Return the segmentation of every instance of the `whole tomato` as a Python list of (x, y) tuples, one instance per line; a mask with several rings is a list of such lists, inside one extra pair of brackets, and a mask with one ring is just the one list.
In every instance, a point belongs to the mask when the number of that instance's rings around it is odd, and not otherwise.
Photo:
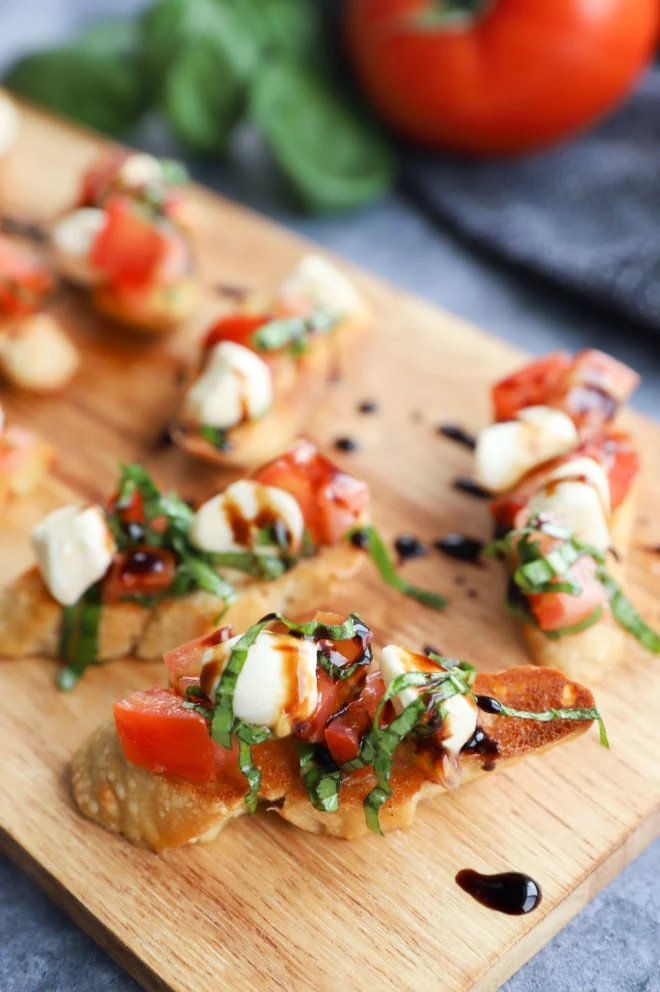
[(385, 120), (406, 137), (428, 146), (479, 156), (525, 153), (546, 146), (594, 121), (624, 97), (652, 55), (658, 33), (659, 0), (421, 0), (345, 0), (344, 25), (349, 54), (368, 97)]

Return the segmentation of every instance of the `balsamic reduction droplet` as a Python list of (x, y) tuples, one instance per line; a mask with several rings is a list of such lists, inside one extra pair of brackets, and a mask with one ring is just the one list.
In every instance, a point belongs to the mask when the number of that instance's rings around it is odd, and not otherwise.
[(462, 748), (462, 752), (470, 753), (493, 757), (499, 755), (500, 751), (498, 742), (489, 736), (481, 727), (477, 727), (471, 737)]
[(395, 549), (399, 558), (399, 562), (402, 563), (411, 558), (423, 557), (428, 554), (428, 548), (418, 539), (412, 535), (404, 534), (396, 538), (394, 544)]
[(139, 542), (143, 540), (145, 532), (145, 529), (143, 525), (137, 522), (130, 522), (125, 525), (125, 530), (127, 535), (132, 541)]
[(481, 564), (480, 559), (480, 555), (484, 545), (482, 541), (456, 533), (451, 533), (433, 542), (434, 548), (439, 551), (452, 558), (471, 564)]
[(369, 545), (369, 539), (368, 532), (364, 529), (358, 529), (351, 534), (350, 541), (353, 546), (361, 550), (366, 550)]
[(445, 424), (439, 426), (437, 430), (439, 434), (464, 446), (471, 450), (476, 449), (476, 439), (462, 427), (452, 424)]
[(439, 649), (430, 644), (426, 644), (423, 648), (423, 654), (428, 655), (434, 654), (440, 657), (443, 657), (443, 652)]
[(489, 875), (482, 874), (470, 869), (465, 869), (458, 872), (455, 878), (458, 885), (466, 892), (483, 905), (491, 909), (510, 915), (525, 915), (538, 907), (542, 898), (541, 888), (534, 879), (523, 873), (511, 872)]
[(455, 479), (452, 484), (453, 488), (479, 499), (487, 499), (492, 498), (492, 493), (482, 487), (471, 478), (462, 476)]
[(336, 449), (345, 452), (350, 452), (356, 450), (358, 446), (357, 442), (353, 438), (347, 437), (340, 437), (335, 440), (334, 445)]
[(371, 400), (366, 400), (361, 402), (358, 406), (358, 412), (362, 414), (372, 414), (378, 411), (378, 405), (375, 401)]
[(484, 712), (497, 715), (502, 712), (503, 706), (501, 702), (493, 697), (486, 695), (476, 695), (475, 698), (476, 705)]

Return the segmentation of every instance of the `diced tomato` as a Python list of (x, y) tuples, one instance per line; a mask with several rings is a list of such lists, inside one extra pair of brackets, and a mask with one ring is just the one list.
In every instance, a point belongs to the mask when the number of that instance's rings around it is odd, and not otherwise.
[(113, 195), (105, 204), (106, 224), (94, 241), (90, 255), (90, 262), (103, 273), (111, 283), (128, 289), (142, 287), (152, 281), (167, 252), (169, 239), (129, 198)]
[(269, 315), (263, 314), (231, 314), (220, 319), (211, 326), (203, 341), (203, 349), (206, 351), (223, 341), (230, 341), (253, 349), (252, 338), (255, 332), (270, 319)]
[(111, 515), (116, 514), (124, 525), (132, 523), (142, 524), (145, 522), (143, 498), (141, 493), (137, 488), (132, 491), (129, 499), (124, 502), (119, 507), (119, 493), (115, 493), (108, 503), (108, 513)]
[(318, 667), (317, 672), (318, 702), (317, 706), (312, 716), (298, 724), (294, 729), (295, 736), (313, 743), (323, 742), (326, 725), (334, 714), (341, 710), (346, 701), (347, 697), (355, 694), (355, 685), (351, 680), (343, 681), (334, 679), (322, 669)]
[(153, 596), (166, 592), (172, 584), (177, 566), (176, 555), (169, 549), (139, 545), (133, 549), (120, 552), (115, 555), (108, 571), (102, 581), (101, 588), (101, 595), (104, 603), (116, 603), (128, 596)]
[(166, 653), (164, 659), (167, 668), (170, 685), (175, 692), (184, 693), (186, 684), (192, 684), (189, 680), (199, 681), (201, 666), (201, 660), (206, 651), (234, 636), (233, 628), (227, 625), (184, 644)]
[(357, 758), (362, 737), (367, 733), (373, 723), (378, 703), (385, 691), (385, 687), (381, 672), (377, 671), (368, 675), (358, 697), (347, 705), (341, 712), (330, 720), (325, 729), (325, 742), (334, 761), (340, 765)]
[(571, 364), (570, 354), (559, 350), (530, 363), (518, 371), (496, 383), (492, 390), (492, 398), (495, 420), (500, 421), (513, 419), (519, 410), (529, 406), (546, 404), (549, 397), (554, 391)]
[(138, 691), (113, 706), (116, 728), (123, 752), (127, 760), (152, 772), (179, 776), (194, 782), (205, 782), (214, 778), (216, 767), (215, 749), (208, 732), (206, 721), (201, 715), (182, 706), (181, 699), (169, 690), (154, 688), (146, 691)]
[(605, 606), (608, 600), (606, 592), (602, 584), (596, 577), (596, 563), (592, 558), (585, 556), (577, 561), (571, 569), (571, 577), (583, 588), (580, 595), (572, 595), (565, 593), (552, 593), (532, 594), (527, 596), (528, 603), (541, 629), (547, 631), (551, 631), (573, 626), (588, 618), (599, 605)]
[(121, 167), (131, 155), (130, 151), (123, 149), (113, 149), (108, 152), (102, 154), (91, 166), (83, 176), (80, 197), (77, 205), (81, 207), (86, 206), (101, 206), (112, 190), (114, 182)]
[(367, 484), (345, 473), (323, 456), (313, 444), (301, 439), (286, 453), (258, 470), (253, 476), (257, 481), (284, 489), (296, 498), (301, 508), (306, 526), (315, 545), (332, 545), (338, 543), (348, 530), (358, 522), (369, 503), (369, 492)]
[(632, 484), (640, 469), (640, 459), (628, 436), (622, 433), (607, 436), (603, 443), (606, 461), (605, 466), (608, 477), (612, 509), (616, 509), (623, 501), (628, 493)]
[(579, 353), (557, 390), (550, 404), (569, 414), (584, 435), (600, 430), (614, 417), (619, 406), (627, 400), (639, 383), (640, 377), (634, 370), (609, 355), (594, 349), (588, 349)]
[(10, 316), (17, 317), (29, 315), (41, 307), (46, 297), (52, 293), (55, 285), (55, 278), (46, 266), (30, 254), (24, 251), (7, 238), (0, 236), (0, 317)]

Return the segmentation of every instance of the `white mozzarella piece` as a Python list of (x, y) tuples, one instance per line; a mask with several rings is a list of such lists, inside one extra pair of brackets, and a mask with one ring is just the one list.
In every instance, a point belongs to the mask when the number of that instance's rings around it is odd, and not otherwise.
[[(237, 680), (233, 700), (234, 713), (237, 718), (251, 724), (270, 728), (276, 737), (288, 736), (297, 722), (310, 718), (318, 704), (317, 669), (317, 650), (315, 642), (265, 630), (261, 632), (248, 652), (247, 658)], [(222, 674), (229, 660), (232, 649), (240, 637), (234, 637), (209, 650), (203, 658), (201, 684), (208, 697), (213, 699)]]
[(553, 483), (539, 492), (531, 499), (528, 507), (530, 516), (541, 514), (558, 524), (567, 528), (573, 536), (593, 546), (604, 553), (611, 544), (608, 522), (601, 498), (596, 488), (588, 483), (568, 479)]
[(363, 309), (363, 304), (355, 288), (346, 276), (322, 256), (309, 255), (304, 257), (280, 287), (276, 298), (282, 301), (301, 298), (333, 314), (340, 316), (353, 314)]
[[(280, 521), (288, 537), (288, 549), (293, 553), (300, 545), (304, 528), (304, 520), (298, 501), (285, 490), (250, 480), (239, 480), (203, 504), (196, 512), (189, 533), (191, 542), (204, 551), (220, 553), (226, 551), (261, 550), (257, 542), (261, 521), (266, 520), (270, 525)], [(248, 540), (244, 544), (236, 539), (248, 531)]]
[(4, 155), (11, 149), (15, 142), (18, 133), (20, 120), (19, 113), (16, 106), (11, 99), (2, 92), (0, 92), (0, 156)]
[(79, 358), (77, 350), (54, 317), (48, 313), (37, 313), (21, 319), (12, 325), (8, 333), (0, 339), (0, 365), (6, 377), (13, 383), (22, 388), (38, 390), (49, 390), (58, 388), (66, 383), (77, 370), (79, 363)]
[(0, 404), (0, 435), (3, 431), (5, 426), (5, 415), (3, 407)]
[(536, 406), (520, 410), (517, 420), (493, 424), (479, 432), (475, 454), (475, 470), (478, 483), (493, 492), (503, 492), (515, 486), (525, 474), (545, 462), (568, 452), (579, 444), (578, 432), (571, 418), (563, 412), (544, 406)]
[(593, 487), (598, 494), (606, 514), (611, 513), (611, 498), (609, 482), (605, 471), (601, 465), (593, 459), (585, 456), (580, 456), (562, 464), (553, 470), (548, 479), (549, 483), (562, 479), (570, 479), (576, 481), (585, 482)]
[(82, 207), (65, 215), (56, 222), (52, 230), (51, 239), (55, 266), (61, 275), (75, 283), (84, 286), (94, 285), (101, 281), (104, 276), (91, 264), (90, 257), (94, 242), (107, 223), (107, 219), (103, 210), (93, 207)]
[(193, 423), (226, 429), (264, 414), (272, 404), (272, 381), (269, 367), (260, 357), (250, 350), (233, 342), (220, 342), (211, 351), (205, 369), (187, 393), (184, 402), (184, 414)]
[[(443, 701), (442, 706), (448, 714), (442, 729), (442, 743), (447, 751), (457, 754), (473, 735), (477, 725), (477, 708), (473, 698), (458, 694)], [(381, 668), (386, 688), (399, 675), (410, 672), (443, 672), (442, 666), (426, 656), (415, 654), (395, 645), (388, 645), (383, 650), (381, 656)], [(420, 690), (418, 687), (409, 687), (395, 694), (392, 699), (395, 710), (399, 713), (418, 698)]]
[(69, 505), (53, 510), (32, 531), (32, 541), (41, 575), (54, 598), (64, 605), (72, 605), (96, 582), (104, 575), (111, 563), (116, 547), (102, 509), (95, 505), (84, 507)]
[(163, 183), (163, 173), (162, 166), (158, 159), (146, 153), (136, 153), (128, 157), (122, 164), (118, 173), (119, 182), (126, 190), (140, 190), (147, 186)]

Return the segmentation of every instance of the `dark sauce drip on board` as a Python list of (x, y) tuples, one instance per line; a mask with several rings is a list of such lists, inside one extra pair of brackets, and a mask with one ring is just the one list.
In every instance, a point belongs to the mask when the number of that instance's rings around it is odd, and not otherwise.
[(428, 554), (428, 548), (418, 539), (412, 535), (405, 534), (399, 536), (395, 539), (394, 546), (399, 560), (399, 564), (403, 564), (406, 561), (413, 558), (424, 557)]
[(49, 237), (48, 232), (46, 227), (36, 222), (25, 221), (11, 216), (0, 216), (0, 231), (6, 234), (24, 238), (36, 243), (44, 243), (48, 241)]
[(358, 446), (357, 442), (353, 438), (347, 437), (340, 437), (335, 440), (334, 445), (335, 448), (343, 452), (351, 452), (357, 450)]
[(448, 556), (457, 560), (472, 564), (481, 564), (480, 556), (484, 546), (482, 541), (456, 533), (450, 533), (444, 537), (434, 541), (433, 545), (435, 549)]
[(468, 477), (458, 477), (452, 482), (452, 487), (457, 490), (465, 493), (475, 498), (482, 499), (488, 499), (492, 498), (492, 493), (480, 486), (472, 479)]
[(358, 406), (358, 412), (362, 414), (372, 414), (378, 411), (378, 405), (375, 401), (371, 400), (366, 400), (361, 402)]
[(437, 429), (440, 435), (454, 441), (471, 450), (474, 450), (476, 446), (476, 440), (474, 436), (458, 425), (450, 424), (439, 425)]
[(455, 879), (459, 887), (487, 908), (510, 915), (525, 915), (538, 907), (542, 898), (541, 888), (534, 879), (523, 873), (511, 872), (489, 875), (482, 874), (470, 869), (465, 869), (458, 872)]

